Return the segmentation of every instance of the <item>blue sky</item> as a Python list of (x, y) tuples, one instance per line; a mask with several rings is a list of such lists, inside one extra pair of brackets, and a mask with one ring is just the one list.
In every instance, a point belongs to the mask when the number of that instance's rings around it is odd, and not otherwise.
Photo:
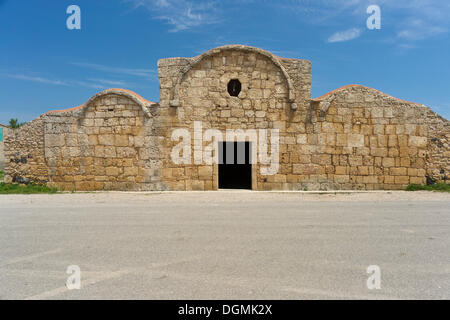
[[(448, 119), (450, 112), (450, 1), (439, 0), (173, 0), (0, 0), (0, 123), (7, 123), (11, 117), (27, 122), (47, 111), (80, 105), (101, 90), (113, 87), (122, 87), (135, 91), (150, 101), (160, 101), (157, 74), (157, 60), (165, 57), (194, 56), (214, 47), (229, 44), (242, 44), (264, 48), (279, 56), (311, 60), (312, 64), (312, 96), (317, 97), (329, 91), (347, 84), (363, 84), (380, 90), (399, 98), (425, 104)], [(373, 4), (381, 6), (381, 30), (367, 30), (367, 7)], [(67, 7), (74, 4), (81, 8), (81, 30), (67, 30)]]

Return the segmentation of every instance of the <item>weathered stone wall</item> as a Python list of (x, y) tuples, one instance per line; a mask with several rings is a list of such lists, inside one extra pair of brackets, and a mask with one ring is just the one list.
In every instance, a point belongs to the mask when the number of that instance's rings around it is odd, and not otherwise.
[[(286, 189), (290, 190), (381, 189), (402, 189), (411, 183), (423, 184), (427, 182), (426, 176), (443, 177), (448, 170), (448, 144), (442, 142), (448, 135), (448, 121), (439, 117), (426, 107), (397, 99), (373, 89), (360, 86), (350, 86), (311, 101), (310, 96), (310, 64), (305, 60), (280, 59), (294, 88), (295, 100), (291, 99), (288, 81), (277, 65), (266, 56), (233, 47), (224, 50), (217, 50), (192, 60), (183, 58), (167, 59), (159, 61), (161, 88), (161, 118), (157, 121), (162, 121), (168, 129), (165, 133), (163, 177), (172, 190), (217, 190), (217, 166), (204, 164), (174, 165), (170, 158), (170, 151), (178, 142), (171, 142), (170, 133), (177, 128), (189, 128), (193, 137), (194, 121), (202, 121), (203, 130), (211, 128), (220, 130), (225, 138), (226, 129), (256, 129), (263, 128), (280, 130), (280, 168), (278, 174), (265, 176), (260, 174), (260, 164), (255, 165), (253, 172), (256, 176), (252, 189), (261, 190)], [(225, 88), (230, 79), (239, 79), (243, 89), (238, 97), (231, 97)], [(432, 151), (430, 142), (437, 141), (428, 134), (433, 129), (441, 138)], [(298, 109), (291, 108), (293, 102), (297, 105)], [(203, 141), (203, 148), (210, 143)]]
[(46, 123), (45, 144), (45, 157), (49, 167), (50, 183), (64, 190), (144, 190), (161, 189), (158, 185), (160, 167), (159, 152), (156, 139), (152, 136), (152, 117), (148, 115), (139, 104), (126, 97), (114, 94), (108, 94), (95, 99), (87, 106), (74, 111), (50, 113), (45, 118)]
[[(205, 149), (212, 142), (202, 140), (205, 129), (217, 129), (222, 135), (222, 141), (231, 141), (227, 137), (227, 129), (255, 130), (264, 129), (278, 129), (280, 140), (278, 161), (279, 168), (276, 174), (264, 175), (262, 169), (269, 166), (259, 162), (252, 165), (252, 190), (276, 190), (403, 189), (410, 183), (423, 184), (435, 181), (450, 181), (449, 121), (437, 115), (425, 106), (397, 99), (371, 88), (353, 85), (338, 89), (311, 101), (311, 66), (309, 61), (278, 58), (263, 50), (241, 46), (228, 46), (211, 50), (196, 58), (171, 58), (158, 61), (161, 100), (159, 104), (152, 103), (129, 91), (121, 89), (110, 89), (95, 95), (83, 106), (61, 112), (49, 113), (19, 129), (13, 130), (5, 137), (6, 181), (26, 181), (45, 182), (65, 190), (218, 190), (218, 164), (206, 164), (205, 159), (195, 159), (196, 151)], [(191, 159), (189, 164), (174, 164), (171, 153), (180, 141), (172, 141), (174, 130), (183, 128), (190, 131)], [(238, 79), (243, 87), (237, 97), (230, 96), (227, 90), (228, 81)], [(195, 124), (202, 124), (201, 132), (194, 132)], [(269, 141), (265, 146), (269, 151), (272, 147)], [(250, 137), (236, 139), (249, 141)]]
[(4, 142), (2, 142), (4, 141), (0, 142), (0, 171), (4, 171), (5, 160), (4, 147)]
[(27, 182), (44, 183), (48, 182), (48, 173), (44, 155), (44, 119), (41, 117), (17, 129), (8, 130), (8, 133), (4, 140), (5, 146), (5, 182)]
[(295, 94), (295, 103), (297, 103), (300, 111), (304, 111), (308, 109), (310, 104), (311, 98), (311, 65), (310, 61), (306, 60), (288, 59), (278, 58), (281, 64), (285, 69), (291, 80)]
[(8, 128), (0, 125), (0, 130), (3, 130), (3, 137), (1, 141), (0, 139), (0, 171), (4, 171), (5, 167), (5, 162), (4, 145), (4, 140), (7, 134), (7, 132)]
[(428, 183), (437, 182), (443, 182), (450, 183), (450, 122), (430, 110), (427, 110), (426, 116), (423, 120), (429, 127), (427, 155), (426, 160), (427, 176), (429, 179)]
[(426, 183), (426, 160), (429, 153), (429, 119), (437, 118), (427, 107), (393, 98), (376, 90), (360, 86), (350, 86), (313, 101), (314, 113), (308, 124), (308, 135), (300, 135), (298, 141), (302, 143), (298, 149), (302, 164), (294, 165), (295, 172), (300, 174), (309, 173), (309, 177), (302, 181), (305, 186), (314, 189), (402, 189), (411, 183), (418, 184)]
[[(294, 82), (299, 87), (292, 87), (294, 92), (290, 94), (289, 80), (281, 68), (268, 57), (258, 52), (232, 48), (224, 50), (218, 50), (199, 59), (195, 59), (195, 64), (179, 58), (159, 60), (161, 91), (161, 117), (159, 121), (164, 122), (167, 129), (164, 133), (164, 151), (163, 178), (170, 188), (176, 190), (214, 190), (218, 188), (217, 165), (196, 164), (192, 157), (192, 165), (176, 165), (171, 161), (170, 152), (179, 141), (171, 142), (171, 133), (178, 128), (188, 128), (194, 138), (194, 121), (201, 121), (204, 129), (219, 129), (225, 138), (227, 129), (278, 129), (280, 137), (280, 167), (278, 175), (261, 176), (261, 164), (255, 164), (253, 170), (254, 177), (253, 188), (258, 190), (271, 189), (295, 188), (288, 180), (288, 175), (292, 174), (291, 158), (296, 142), (296, 133), (305, 132), (304, 120), (308, 113), (310, 97), (310, 62), (302, 60), (285, 62), (292, 65), (290, 72), (299, 71)], [(238, 97), (229, 96), (227, 85), (231, 79), (238, 79), (242, 85), (242, 89)], [(293, 102), (297, 104), (297, 111), (291, 108)], [(202, 147), (205, 148), (210, 142), (204, 141)], [(186, 66), (190, 66), (189, 70), (183, 74)], [(173, 103), (174, 96), (177, 101)], [(174, 103), (177, 107), (171, 107)], [(177, 92), (173, 93), (174, 87)]]

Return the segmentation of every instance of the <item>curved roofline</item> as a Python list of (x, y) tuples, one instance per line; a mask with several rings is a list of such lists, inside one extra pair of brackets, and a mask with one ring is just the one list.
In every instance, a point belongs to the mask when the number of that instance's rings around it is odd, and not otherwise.
[(67, 109), (50, 111), (44, 114), (58, 113), (61, 112), (67, 112), (74, 111), (79, 109), (83, 110), (98, 98), (110, 94), (114, 94), (126, 97), (139, 104), (146, 115), (150, 116), (148, 109), (147, 108), (151, 105), (156, 103), (147, 100), (141, 96), (134, 92), (130, 90), (118, 88), (110, 88), (112, 89), (107, 89), (98, 93), (93, 96), (85, 103), (79, 106)]
[(84, 107), (85, 105), (86, 104), (82, 104), (82, 105), (66, 109), (56, 110), (49, 111), (45, 113), (45, 115), (54, 113), (67, 112), (76, 110)]
[(251, 52), (262, 55), (266, 57), (274, 63), (281, 71), (283, 75), (286, 80), (288, 87), (288, 98), (290, 102), (295, 102), (295, 91), (290, 77), (286, 70), (280, 62), (280, 58), (276, 56), (268, 51), (259, 48), (243, 45), (227, 45), (211, 49), (198, 56), (191, 58), (191, 62), (181, 71), (181, 75), (178, 80), (173, 90), (173, 106), (179, 105), (178, 96), (179, 87), (184, 79), (184, 76), (195, 66), (203, 60), (203, 59), (227, 50), (239, 50), (244, 51)]
[(335, 89), (317, 98), (312, 99), (312, 101), (318, 102), (322, 101), (327, 98), (330, 97), (339, 92), (350, 88), (363, 88), (378, 92), (385, 95), (390, 97), (396, 100), (408, 103), (416, 104), (420, 104), (409, 101), (397, 98), (390, 95), (379, 90), (366, 86), (358, 84), (349, 84), (351, 85), (346, 85), (337, 89)]

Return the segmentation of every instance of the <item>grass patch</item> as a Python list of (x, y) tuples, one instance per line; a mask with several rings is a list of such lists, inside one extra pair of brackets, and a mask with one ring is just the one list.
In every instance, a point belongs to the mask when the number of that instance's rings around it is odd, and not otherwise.
[(52, 194), (57, 193), (57, 188), (51, 188), (45, 185), (33, 184), (26, 185), (16, 184), (10, 184), (0, 183), (0, 194)]
[(3, 180), (4, 178), (4, 171), (1, 171), (0, 169), (0, 180)]
[(437, 184), (430, 185), (426, 185), (410, 184), (406, 189), (406, 191), (422, 191), (420, 190), (429, 191), (448, 192), (450, 192), (450, 184), (442, 183), (435, 183)]

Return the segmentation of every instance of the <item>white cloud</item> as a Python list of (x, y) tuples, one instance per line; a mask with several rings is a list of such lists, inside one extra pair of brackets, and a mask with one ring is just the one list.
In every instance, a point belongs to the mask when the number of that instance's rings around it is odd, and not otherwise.
[(150, 12), (153, 18), (164, 20), (173, 27), (168, 32), (176, 32), (214, 23), (218, 21), (216, 16), (217, 12), (216, 2), (212, 0), (197, 0), (193, 1), (183, 0), (125, 0), (125, 2), (131, 3), (134, 9), (140, 8), (144, 8)]
[(359, 0), (306, 0), (284, 1), (280, 1), (274, 0), (273, 3), (276, 6), (280, 6), (292, 11), (303, 15), (310, 16), (315, 20), (318, 19), (321, 21), (329, 19), (338, 16), (343, 12), (350, 10), (354, 10), (355, 6), (359, 5), (361, 1)]
[(76, 80), (71, 82), (71, 86), (81, 86), (91, 88), (98, 90), (101, 90), (106, 89), (110, 86), (105, 85), (105, 84), (89, 82), (87, 81), (80, 81)]
[[(219, 22), (218, 16), (220, 11), (225, 10), (227, 6), (238, 6), (242, 2), (256, 6), (261, 4), (270, 5), (273, 10), (285, 10), (302, 16), (302, 21), (321, 26), (329, 25), (335, 27), (339, 25), (344, 28), (343, 21), (348, 21), (348, 18), (361, 20), (361, 25), (363, 29), (365, 20), (368, 16), (366, 10), (369, 5), (380, 5), (382, 14), (382, 29), (387, 31), (394, 37), (406, 42), (418, 41), (450, 31), (450, 1), (446, 0), (263, 0), (228, 0), (224, 1), (212, 0), (121, 0), (132, 5), (133, 9), (144, 8), (150, 12), (153, 18), (166, 20), (172, 27), (171, 32), (175, 32), (189, 29), (199, 26)], [(418, 19), (422, 22), (420, 27), (414, 25), (414, 21)]]
[(58, 80), (20, 74), (7, 74), (1, 73), (0, 76), (3, 77), (21, 80), (39, 83), (60, 86), (68, 86), (72, 87), (81, 86), (85, 87), (92, 88), (99, 90), (105, 89), (111, 86), (126, 86), (126, 83), (119, 81), (113, 81), (102, 79), (88, 79), (88, 81), (70, 80)]
[(66, 86), (70, 85), (67, 82), (59, 80), (55, 80), (41, 77), (30, 76), (22, 74), (0, 74), (0, 75), (4, 77), (16, 79), (29, 81), (54, 85), (59, 85)]
[[(396, 39), (399, 46), (404, 47), (413, 47), (412, 43), (440, 35), (449, 31), (450, 27), (450, 21), (448, 18), (450, 15), (450, 2), (439, 0), (396, 0), (394, 1), (382, 0), (377, 1), (381, 8), (382, 18), (382, 28), (393, 34)], [(365, 6), (370, 0), (360, 1)]]
[[(0, 73), (0, 77), (15, 79), (58, 86), (66, 86), (75, 87), (79, 86), (91, 88), (98, 90), (101, 90), (112, 87), (130, 87), (130, 84), (122, 80), (112, 79), (105, 75), (101, 75), (83, 80), (70, 79), (68, 80), (52, 79), (39, 76), (29, 75), (21, 73)], [(73, 62), (69, 64), (79, 67), (86, 68), (109, 74), (120, 74), (124, 76), (145, 77), (143, 78), (151, 79), (156, 77), (156, 71), (152, 69), (143, 69), (129, 68), (113, 67), (97, 64), (78, 62)], [(159, 0), (162, 1), (166, 0)]]
[(397, 37), (402, 40), (411, 41), (416, 41), (426, 39), (447, 32), (446, 28), (440, 26), (430, 25), (428, 22), (421, 19), (417, 19), (415, 20), (411, 20), (402, 27), (397, 33)]
[(357, 19), (361, 21), (361, 28), (365, 28), (364, 21), (368, 17), (366, 10), (369, 5), (379, 5), (381, 9), (383, 33), (394, 43), (400, 47), (414, 47), (414, 43), (430, 38), (441, 35), (450, 31), (450, 1), (446, 0), (295, 0), (285, 1), (273, 1), (274, 6), (282, 7), (303, 16), (304, 21), (308, 21), (312, 24), (318, 24), (322, 26), (329, 25), (335, 28), (338, 25), (344, 28), (345, 21)]
[(358, 28), (354, 28), (343, 31), (337, 32), (330, 37), (328, 38), (328, 42), (331, 43), (349, 41), (357, 38), (361, 36), (362, 32), (362, 30)]
[(149, 69), (135, 69), (129, 68), (113, 67), (96, 64), (88, 63), (77, 62), (73, 62), (70, 64), (80, 67), (88, 68), (104, 72), (112, 73), (129, 75), (133, 76), (148, 77), (152, 77), (156, 74), (155, 70)]

